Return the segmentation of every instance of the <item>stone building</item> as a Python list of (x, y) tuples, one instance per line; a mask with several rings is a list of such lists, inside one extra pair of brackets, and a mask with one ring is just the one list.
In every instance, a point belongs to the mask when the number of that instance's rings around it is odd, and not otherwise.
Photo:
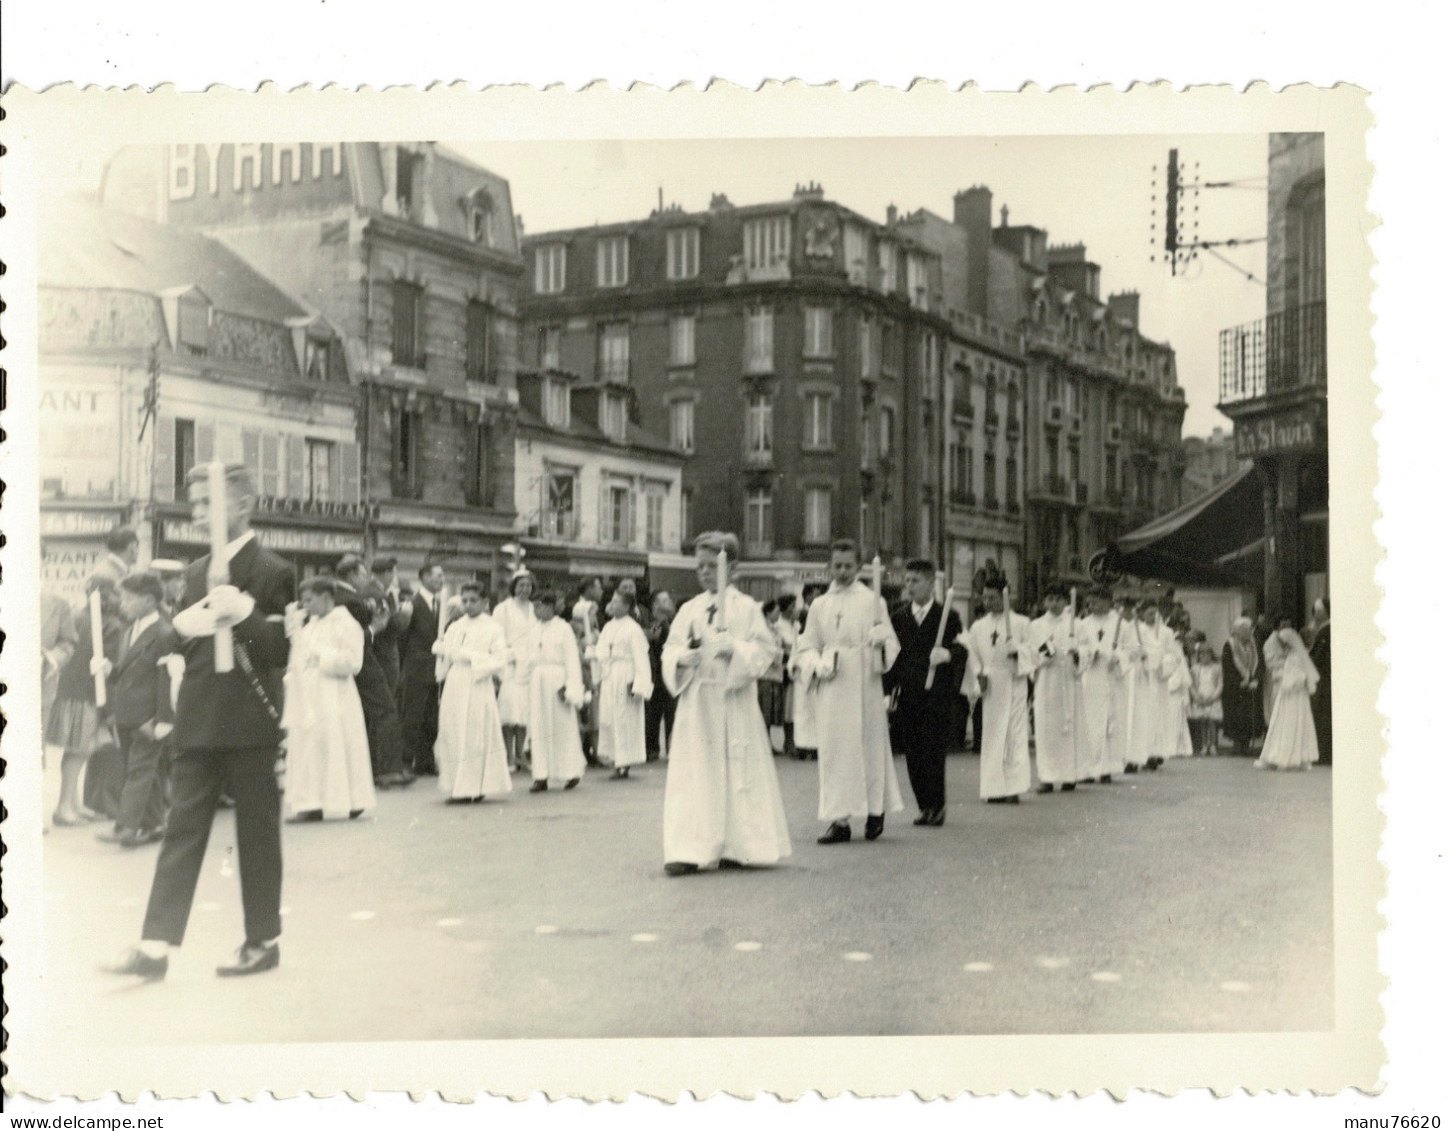
[(1220, 410), (1233, 421), (1235, 454), (1253, 461), (1262, 489), (1264, 547), (1263, 592), (1265, 610), (1306, 621), (1314, 600), (1327, 594), (1329, 559), (1329, 500), (1327, 426), (1328, 360), (1326, 342), (1325, 178), (1323, 134), (1313, 133), (1272, 133), (1268, 142), (1267, 263), (1266, 315), (1260, 320), (1220, 332)]
[(1178, 505), (1184, 464), (1180, 436), (1186, 401), (1178, 383), (1173, 349), (1140, 333), (1138, 294), (1100, 295), (1100, 270), (1081, 245), (1049, 246), (1047, 232), (1030, 225), (1011, 225), (1005, 206), (998, 227), (992, 225), (992, 193), (979, 185), (956, 194), (951, 222), (925, 211), (913, 213), (898, 229), (941, 254), (945, 303), (960, 338), (996, 347), (975, 363), (963, 362), (1004, 425), (995, 436), (980, 431), (984, 454), (999, 458), (998, 492), (977, 494), (978, 511), (1000, 511), (1013, 520), (1012, 503), (1022, 499), (1022, 596), (1034, 602), (1048, 577), (1088, 581), (1090, 564), (1120, 533)]
[(704, 213), (665, 207), (638, 221), (529, 235), (523, 248), (530, 287), (523, 300), (522, 363), (539, 371), (547, 399), (572, 381), (668, 444), (685, 459), (677, 551), (702, 529), (738, 530), (744, 548), (743, 584), (762, 597), (820, 575), (832, 538), (851, 536), (891, 564), (920, 553), (940, 553), (943, 438), (940, 375), (949, 323), (940, 310), (940, 259), (888, 223), (879, 225), (827, 199), (821, 187), (809, 184), (784, 202), (738, 207), (718, 194)]
[(214, 459), (244, 462), (251, 466), (259, 498), (254, 526), (262, 543), (293, 562), (302, 576), (364, 547), (356, 395), (338, 335), (327, 320), (306, 310), (214, 239), (131, 215), (107, 212), (89, 202), (56, 201), (41, 216), (39, 257), (39, 396), (42, 572), (44, 582), (77, 601), (107, 531), (121, 523), (137, 526), (143, 562), (155, 556), (192, 560), (207, 551), (207, 534), (191, 525), (184, 478), (192, 465)]
[(359, 476), (368, 551), (397, 557), (406, 575), (426, 562), (440, 561), (457, 574), (490, 577), (501, 568), (500, 549), (515, 531), (514, 451), (518, 416), (515, 380), (518, 290), (523, 269), (508, 182), (434, 143), (300, 143), (178, 144), (122, 150), (108, 165), (103, 193), (105, 203), (212, 236), (336, 329), (344, 344), (339, 356), (308, 362), (313, 367), (339, 366), (359, 392)]
[(1233, 437), (1216, 426), (1208, 437), (1199, 436), (1183, 437), (1185, 468), (1182, 487), (1182, 497), (1185, 502), (1201, 495), (1228, 478), (1246, 464), (1235, 455)]

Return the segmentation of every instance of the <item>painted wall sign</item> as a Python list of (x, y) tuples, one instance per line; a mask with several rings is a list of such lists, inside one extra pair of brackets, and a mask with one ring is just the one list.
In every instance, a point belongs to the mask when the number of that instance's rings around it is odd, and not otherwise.
[(1275, 415), (1237, 423), (1233, 437), (1235, 453), (1240, 459), (1280, 452), (1312, 450), (1323, 446), (1324, 442), (1318, 406), (1309, 405)]

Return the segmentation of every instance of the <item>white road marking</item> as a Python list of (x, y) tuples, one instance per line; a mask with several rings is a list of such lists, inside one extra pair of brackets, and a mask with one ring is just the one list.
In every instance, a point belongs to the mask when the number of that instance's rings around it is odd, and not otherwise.
[(963, 967), (964, 971), (976, 973), (989, 972), (993, 969), (993, 964), (983, 961), (967, 962)]
[(842, 956), (844, 960), (854, 962), (864, 962), (871, 961), (873, 957), (869, 952), (851, 951), (853, 952), (845, 952)]
[(1220, 984), (1220, 989), (1226, 992), (1241, 993), (1250, 991), (1252, 987), (1248, 983), (1240, 981), (1227, 981)]
[(1069, 963), (1068, 959), (1056, 957), (1042, 957), (1037, 960), (1037, 964), (1046, 969), (1060, 969), (1066, 967)]
[(534, 933), (540, 935), (547, 935), (557, 933), (559, 928), (553, 925), (539, 925), (534, 928)]
[(742, 952), (755, 952), (762, 949), (762, 945), (759, 941), (740, 941), (734, 945), (734, 950)]
[(198, 904), (198, 908), (203, 911), (216, 911), (220, 910), (221, 903), (208, 901)]
[(1099, 971), (1091, 974), (1090, 976), (1092, 980), (1102, 983), (1116, 983), (1122, 981), (1122, 976), (1118, 973), (1107, 971)]
[(442, 918), (437, 921), (437, 926), (441, 928), (450, 928), (462, 925), (463, 920), (459, 918)]
[(659, 935), (651, 933), (639, 933), (631, 936), (631, 941), (638, 943), (652, 943), (658, 941)]
[(351, 913), (349, 917), (353, 920), (360, 921), (370, 920), (375, 918), (376, 913), (369, 910), (359, 910)]

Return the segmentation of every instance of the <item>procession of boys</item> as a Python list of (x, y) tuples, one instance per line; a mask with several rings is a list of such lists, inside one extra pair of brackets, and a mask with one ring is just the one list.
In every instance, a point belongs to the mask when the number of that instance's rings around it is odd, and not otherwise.
[[(971, 704), (982, 803), (1017, 806), (1026, 795), (1106, 789), (1181, 757), (1219, 753), (1219, 737), (1262, 769), (1302, 770), (1327, 756), (1327, 605), (1316, 611), (1312, 651), (1287, 619), (1258, 641), (1243, 618), (1218, 658), (1172, 603), (1049, 582), (1037, 618), (1016, 609), (1010, 586), (995, 572), (977, 579), (967, 626), (931, 560), (908, 560), (896, 607), (883, 594), (883, 568), (846, 539), (831, 544), (827, 585), (809, 591), (799, 618), (790, 599), (761, 604), (731, 583), (740, 552), (735, 534), (711, 531), (694, 540), (699, 593), (680, 604), (658, 592), (644, 610), (632, 579), (606, 590), (597, 578), (567, 595), (538, 582), (519, 553), (496, 606), (481, 581), (450, 583), (440, 563), (424, 566), (413, 589), (399, 584), (392, 562), (343, 558), (334, 572), (296, 583), (291, 567), (259, 544), (249, 524), (255, 493), (245, 466), (199, 465), (187, 479), (195, 523), (212, 532), (212, 553), (182, 570), (177, 562), (137, 567), (134, 531), (116, 530), (81, 615), (47, 606), (47, 742), (61, 751), (62, 791), (52, 824), (66, 829), (103, 821), (97, 837), (128, 849), (161, 842), (140, 939), (104, 969), (156, 981), (183, 940), (215, 812), (234, 806), (246, 937), (219, 976), (260, 974), (280, 964), (282, 823), (366, 820), (383, 790), (434, 786), (443, 805), (505, 802), (523, 774), (530, 794), (577, 790), (592, 764), (618, 782), (649, 760), (666, 762), (660, 863), (672, 879), (717, 870), (771, 869), (794, 852), (774, 759), (783, 753), (817, 761), (819, 846), (932, 834), (947, 823), (946, 754), (957, 747), (961, 704)], [(907, 822), (898, 755), (918, 813)]]

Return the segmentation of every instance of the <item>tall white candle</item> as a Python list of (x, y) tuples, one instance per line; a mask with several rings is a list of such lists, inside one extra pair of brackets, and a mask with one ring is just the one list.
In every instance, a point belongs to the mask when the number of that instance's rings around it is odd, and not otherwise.
[[(88, 597), (92, 653), (92, 657), (104, 657), (104, 631), (101, 595), (99, 590), (93, 590)], [(104, 707), (107, 702), (105, 676), (98, 671), (94, 676), (96, 708)]]

